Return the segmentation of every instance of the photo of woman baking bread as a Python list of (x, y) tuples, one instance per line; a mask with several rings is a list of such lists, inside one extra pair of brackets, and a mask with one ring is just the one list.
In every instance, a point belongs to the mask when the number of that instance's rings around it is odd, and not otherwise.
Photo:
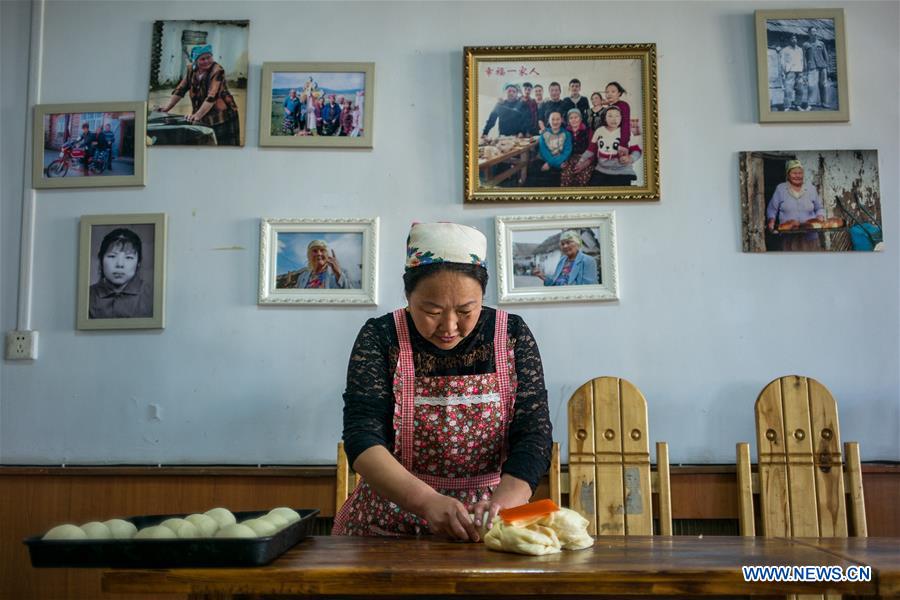
[(430, 533), (460, 540), (480, 541), (477, 523), (491, 522), (501, 509), (526, 504), (549, 465), (552, 434), (540, 354), (529, 328), (520, 317), (482, 305), (488, 278), (486, 262), (487, 240), (480, 230), (452, 223), (418, 223), (409, 230), (403, 279), (407, 306), (368, 321), (362, 327), (351, 352), (344, 401), (343, 438), (350, 466), (363, 478), (335, 517), (334, 535), (385, 536)]

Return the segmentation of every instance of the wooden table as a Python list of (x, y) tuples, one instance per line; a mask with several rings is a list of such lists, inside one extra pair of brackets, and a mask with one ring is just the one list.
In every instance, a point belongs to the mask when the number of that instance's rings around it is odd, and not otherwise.
[[(193, 598), (238, 598), (256, 594), (281, 595), (468, 597), (542, 596), (596, 598), (615, 596), (691, 597), (703, 596), (774, 596), (789, 593), (831, 592), (868, 596), (898, 592), (900, 576), (900, 539), (838, 540), (719, 537), (602, 537), (592, 549), (535, 557), (489, 551), (484, 545), (411, 538), (395, 539), (338, 537), (313, 537), (305, 540), (267, 567), (220, 569), (107, 570), (101, 576), (104, 592), (131, 593), (188, 593)], [(741, 565), (808, 565), (849, 567), (871, 563), (873, 570), (871, 582), (808, 583), (800, 582), (744, 582)]]
[[(512, 176), (518, 174), (518, 181), (520, 185), (524, 184), (527, 178), (528, 167), (530, 162), (532, 149), (537, 147), (537, 141), (532, 141), (525, 145), (517, 145), (510, 150), (495, 157), (479, 162), (478, 166), (481, 179), (481, 185), (485, 187), (493, 187)], [(491, 167), (507, 162), (511, 167), (491, 177), (488, 176)]]

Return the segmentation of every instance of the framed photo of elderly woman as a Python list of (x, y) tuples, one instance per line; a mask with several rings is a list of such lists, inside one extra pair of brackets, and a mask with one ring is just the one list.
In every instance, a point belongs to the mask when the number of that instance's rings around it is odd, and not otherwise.
[(268, 62), (263, 64), (260, 117), (260, 145), (287, 147), (346, 147), (369, 148), (373, 147), (374, 63), (322, 63)]
[(739, 153), (739, 171), (743, 248), (744, 252), (801, 251), (881, 251), (884, 245), (877, 150), (819, 150), (815, 151), (755, 151)]
[(166, 215), (161, 213), (148, 214), (88, 215), (81, 216), (77, 313), (77, 329), (84, 330), (108, 329), (162, 329), (165, 325)]
[(33, 139), (33, 188), (111, 187), (116, 186), (144, 186), (146, 179), (146, 159), (143, 141), (146, 129), (145, 102), (105, 102), (101, 103), (46, 105), (35, 105)]
[(303, 218), (262, 218), (260, 234), (259, 304), (377, 305), (378, 222), (377, 218), (341, 218), (325, 219)]
[(249, 68), (248, 48), (249, 20), (171, 20), (153, 22), (148, 103), (149, 108), (147, 138), (148, 145), (194, 145), (238, 147), (245, 145), (246, 130), (247, 84)]
[(755, 12), (757, 48), (758, 88), (760, 122), (845, 122), (849, 120), (849, 101), (843, 9), (803, 9), (799, 10), (759, 10)]
[(655, 200), (660, 199), (659, 178), (657, 104), (657, 72), (655, 43), (610, 45), (515, 46), (465, 47), (464, 52), (464, 202)]
[(498, 297), (501, 303), (588, 301), (618, 300), (619, 292), (614, 211), (594, 213), (495, 217), (497, 247)]

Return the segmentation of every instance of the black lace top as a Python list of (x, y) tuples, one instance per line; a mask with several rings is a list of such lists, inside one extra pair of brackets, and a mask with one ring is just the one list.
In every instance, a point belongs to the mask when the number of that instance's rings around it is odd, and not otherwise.
[[(344, 423), (343, 438), (348, 459), (351, 465), (363, 451), (375, 445), (382, 445), (392, 452), (394, 448), (392, 382), (399, 354), (399, 344), (393, 317), (390, 313), (381, 317), (368, 320), (362, 328), (354, 344), (348, 367), (346, 390), (344, 394)], [(509, 453), (501, 471), (528, 482), (534, 491), (540, 478), (548, 470), (552, 440), (552, 432), (541, 360), (536, 343), (528, 327), (520, 317), (510, 314), (507, 325), (508, 345), (514, 350), (516, 375), (518, 382), (513, 417), (509, 430)], [(495, 309), (484, 306), (475, 329), (452, 350), (439, 349), (419, 335), (410, 316), (406, 313), (416, 375), (438, 376), (483, 374), (495, 371), (494, 349)]]

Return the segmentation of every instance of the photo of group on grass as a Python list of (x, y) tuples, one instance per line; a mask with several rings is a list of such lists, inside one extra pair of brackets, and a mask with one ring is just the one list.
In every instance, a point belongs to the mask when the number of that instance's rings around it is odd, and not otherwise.
[(345, 72), (330, 73), (284, 72), (273, 72), (271, 84), (271, 121), (270, 136), (327, 136), (360, 137), (364, 131), (365, 73)]

